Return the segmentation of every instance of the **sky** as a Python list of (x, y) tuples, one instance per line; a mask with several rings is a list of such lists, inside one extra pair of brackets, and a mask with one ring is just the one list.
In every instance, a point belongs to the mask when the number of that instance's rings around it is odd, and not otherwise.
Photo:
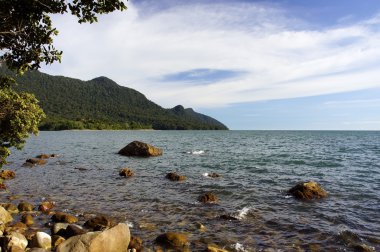
[(246, 130), (380, 130), (380, 0), (320, 0), (316, 1), (294, 0), (270, 0), (266, 1), (242, 0), (231, 1), (219, 0), (195, 0), (191, 1), (169, 0), (131, 0), (126, 3), (128, 10), (101, 16), (96, 24), (79, 24), (75, 18), (69, 15), (53, 16), (53, 23), (60, 32), (54, 40), (55, 47), (63, 51), (62, 62), (42, 67), (42, 71), (49, 74), (66, 76), (87, 80), (100, 76), (107, 76), (120, 84), (140, 91), (149, 99), (165, 108), (169, 108), (180, 104), (211, 116), (226, 124), (231, 129)]

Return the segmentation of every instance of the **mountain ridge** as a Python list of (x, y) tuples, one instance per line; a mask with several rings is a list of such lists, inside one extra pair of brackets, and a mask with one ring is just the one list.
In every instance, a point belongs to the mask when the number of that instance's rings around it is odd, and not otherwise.
[(173, 108), (166, 109), (149, 100), (145, 95), (133, 89), (127, 87), (121, 86), (114, 81), (105, 76), (101, 76), (85, 81), (69, 77), (61, 76), (55, 76), (36, 71), (30, 71), (21, 76), (17, 76), (8, 69), (4, 67), (0, 67), (0, 74), (13, 76), (20, 85), (13, 87), (18, 91), (29, 92), (35, 94), (47, 116), (47, 118), (40, 127), (43, 130), (80, 129), (148, 129), (171, 130), (210, 130), (225, 130), (229, 129), (225, 125), (213, 118), (196, 112), (190, 108), (185, 108), (181, 105), (178, 105)]

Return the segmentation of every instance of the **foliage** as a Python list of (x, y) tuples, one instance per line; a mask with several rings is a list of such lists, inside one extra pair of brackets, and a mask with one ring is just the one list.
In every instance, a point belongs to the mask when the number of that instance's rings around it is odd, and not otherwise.
[[(53, 76), (36, 71), (30, 71), (16, 78), (20, 84), (16, 87), (18, 91), (29, 92), (34, 93), (39, 100), (41, 106), (47, 115), (46, 121), (41, 125), (41, 129), (46, 130), (75, 129), (137, 129), (144, 128), (181, 130), (190, 129), (227, 129), (223, 124), (212, 118), (195, 112), (191, 109), (185, 109), (181, 106), (177, 106), (172, 109), (165, 109), (150, 101), (142, 94), (132, 89), (120, 86), (111, 80), (105, 77), (99, 77), (89, 81), (83, 81), (76, 79), (59, 76)], [(13, 73), (4, 68), (0, 68), (0, 74), (5, 74), (10, 75)]]
[(60, 61), (62, 53), (53, 46), (53, 37), (58, 34), (57, 28), (53, 27), (50, 15), (68, 13), (77, 16), (79, 23), (87, 22), (92, 23), (97, 21), (97, 14), (103, 14), (112, 12), (116, 10), (124, 10), (126, 7), (123, 1), (117, 0), (74, 0), (70, 1), (62, 0), (0, 0), (0, 45), (1, 55), (0, 59), (4, 60), (9, 67), (17, 70), (21, 73), (29, 69), (38, 69), (42, 62), (49, 64), (55, 61)]
[(0, 80), (0, 169), (6, 162), (6, 157), (8, 157), (10, 153), (9, 148), (13, 146), (21, 150), (25, 141), (24, 139), (28, 137), (29, 133), (37, 134), (38, 130), (37, 126), (44, 117), (44, 113), (38, 105), (38, 102), (34, 95), (25, 92), (17, 93), (11, 87), (14, 81), (8, 77), (1, 77)]

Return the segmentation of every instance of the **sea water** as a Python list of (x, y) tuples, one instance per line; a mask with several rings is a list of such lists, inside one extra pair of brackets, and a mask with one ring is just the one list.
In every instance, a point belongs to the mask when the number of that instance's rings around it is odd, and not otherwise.
[[(153, 247), (154, 240), (159, 234), (169, 231), (185, 232), (189, 234), (192, 251), (204, 251), (204, 244), (213, 243), (230, 251), (262, 251), (269, 248), (278, 251), (354, 251), (364, 248), (380, 252), (380, 132), (300, 131), (61, 131), (57, 132), (41, 132), (39, 136), (29, 138), (23, 150), (13, 150), (5, 169), (13, 169), (17, 174), (16, 178), (8, 182), (9, 192), (0, 194), (3, 202), (10, 195), (17, 195), (21, 199), (37, 204), (46, 199), (55, 201), (58, 208), (82, 216), (86, 214), (106, 214), (128, 224), (133, 234), (141, 237), (147, 249)], [(287, 190), (299, 182), (311, 180), (318, 182), (329, 194), (327, 198), (313, 201), (299, 201), (286, 194)], [(117, 151), (135, 139), (163, 148), (164, 155), (158, 157), (144, 158), (118, 156)], [(49, 159), (46, 165), (30, 168), (22, 166), (26, 159), (42, 153), (59, 154), (58, 158)], [(202, 204), (197, 201), (198, 196), (206, 192), (213, 192), (220, 200), (215, 204)], [(182, 182), (173, 182), (165, 179), (166, 173), (175, 172), (188, 178)], [(118, 171), (127, 166), (135, 172), (135, 176), (127, 179), (119, 177)], [(215, 172), (219, 174), (220, 178), (211, 178), (204, 175)], [(236, 218), (230, 221), (219, 217), (225, 215)], [(205, 225), (206, 229), (199, 229), (199, 224)]]

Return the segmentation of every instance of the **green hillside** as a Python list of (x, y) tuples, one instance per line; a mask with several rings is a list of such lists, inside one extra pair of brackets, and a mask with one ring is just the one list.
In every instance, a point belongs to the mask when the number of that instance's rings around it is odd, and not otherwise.
[[(144, 95), (135, 90), (125, 87), (120, 86), (113, 81), (105, 77), (100, 77), (87, 81), (60, 76), (53, 76), (36, 71), (31, 71), (16, 79), (19, 85), (15, 87), (16, 90), (29, 92), (35, 94), (48, 118), (41, 124), (40, 129), (45, 130), (80, 129), (176, 129), (184, 130), (191, 129), (227, 129), (227, 127), (218, 121), (208, 116), (195, 112), (191, 109), (186, 109), (179, 105), (171, 109), (165, 109), (147, 99)], [(4, 67), (0, 67), (0, 74), (4, 74), (13, 75), (10, 71)]]

